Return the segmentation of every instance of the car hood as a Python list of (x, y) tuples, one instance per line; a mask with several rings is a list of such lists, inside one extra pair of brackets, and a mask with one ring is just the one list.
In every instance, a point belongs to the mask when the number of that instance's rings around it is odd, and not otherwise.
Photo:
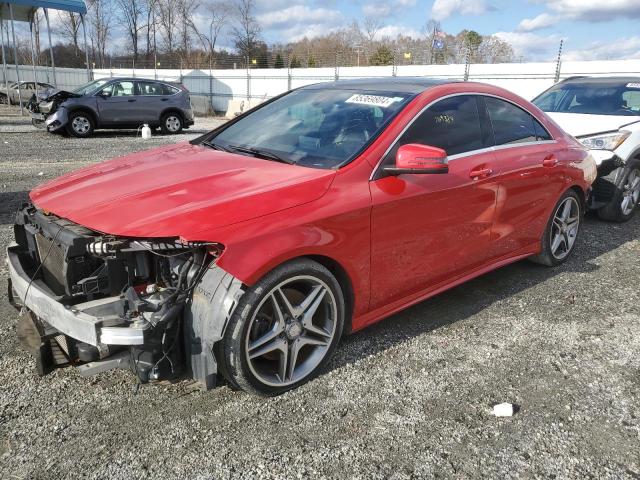
[(615, 131), (627, 125), (640, 121), (640, 116), (624, 116), (602, 115), (597, 115), (570, 113), (546, 112), (546, 114), (556, 122), (563, 130), (575, 137), (590, 135), (606, 132)]
[(181, 143), (127, 156), (91, 166), (68, 174), (37, 187), (30, 194), (31, 200), (39, 208), (99, 232), (128, 237), (181, 237), (187, 240), (216, 240), (211, 238), (199, 238), (199, 232), (205, 231), (262, 216), (318, 199), (327, 191), (336, 172), (332, 170), (324, 170), (286, 164), (214, 150), (203, 146)]
[(53, 88), (48, 89), (39, 91), (38, 94), (38, 101), (48, 101), (56, 99), (62, 100), (70, 98), (79, 98), (83, 96), (82, 95), (64, 90), (60, 90)]

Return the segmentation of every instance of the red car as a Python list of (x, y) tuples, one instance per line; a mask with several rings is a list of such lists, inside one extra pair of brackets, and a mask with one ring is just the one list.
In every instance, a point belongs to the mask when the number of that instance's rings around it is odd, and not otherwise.
[(86, 375), (117, 367), (131, 368), (142, 382), (188, 374), (211, 388), (220, 372), (232, 385), (258, 394), (273, 395), (294, 388), (318, 374), (343, 334), (361, 329), (407, 307), (493, 269), (528, 257), (551, 267), (565, 261), (575, 246), (586, 198), (597, 169), (586, 151), (532, 104), (500, 88), (476, 83), (435, 81), (423, 78), (395, 78), (336, 82), (307, 86), (279, 96), (193, 141), (137, 153), (79, 170), (36, 188), (30, 195), (32, 203), (18, 212), (15, 229), (16, 243), (8, 248), (11, 301), (31, 314), (19, 317), (18, 334), (35, 354), (42, 374), (61, 362), (72, 361)]

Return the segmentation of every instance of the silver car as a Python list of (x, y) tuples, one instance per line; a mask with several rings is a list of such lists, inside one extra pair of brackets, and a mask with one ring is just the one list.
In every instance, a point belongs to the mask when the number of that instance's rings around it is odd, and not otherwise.
[(76, 137), (89, 137), (95, 129), (138, 128), (146, 123), (152, 128), (160, 127), (164, 133), (173, 134), (180, 132), (195, 123), (188, 90), (182, 85), (163, 81), (132, 78), (109, 78), (96, 80), (71, 91), (56, 91), (30, 105), (34, 123), (44, 123), (48, 131), (53, 132), (64, 131)]
[(32, 95), (37, 92), (43, 92), (54, 88), (53, 85), (44, 82), (22, 81), (19, 82), (20, 90), (18, 90), (18, 83), (14, 82), (9, 82), (9, 84), (0, 84), (0, 103), (19, 104), (21, 99), (23, 104), (27, 104)]

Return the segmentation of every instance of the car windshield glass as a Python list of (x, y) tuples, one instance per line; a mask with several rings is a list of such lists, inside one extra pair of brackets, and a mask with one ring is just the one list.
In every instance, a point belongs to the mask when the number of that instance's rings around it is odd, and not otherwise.
[(568, 83), (558, 85), (545, 92), (535, 99), (533, 103), (545, 112), (571, 113), (601, 115), (640, 116), (640, 78), (638, 82), (576, 83)]
[(109, 81), (109, 79), (103, 79), (99, 80), (95, 80), (77, 88), (71, 92), (82, 95), (86, 95), (91, 93), (95, 91), (101, 87)]
[(268, 104), (234, 123), (209, 140), (218, 147), (229, 151), (247, 154), (249, 149), (260, 152), (254, 156), (267, 159), (278, 158), (282, 161), (317, 168), (336, 168), (348, 162), (367, 146), (413, 96), (409, 94), (392, 92), (374, 92), (328, 88), (313, 88), (294, 91)]

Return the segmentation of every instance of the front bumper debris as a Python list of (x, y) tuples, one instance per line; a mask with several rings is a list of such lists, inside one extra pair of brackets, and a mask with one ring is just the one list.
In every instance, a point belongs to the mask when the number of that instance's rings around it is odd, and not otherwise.
[(121, 297), (110, 297), (78, 304), (70, 307), (61, 304), (42, 282), (35, 281), (31, 282), (22, 265), (17, 245), (12, 245), (7, 248), (7, 261), (11, 283), (13, 290), (13, 301), (27, 308), (39, 318), (61, 333), (80, 341), (94, 346), (107, 345), (144, 345), (146, 325), (127, 325), (124, 318), (123, 303)]

